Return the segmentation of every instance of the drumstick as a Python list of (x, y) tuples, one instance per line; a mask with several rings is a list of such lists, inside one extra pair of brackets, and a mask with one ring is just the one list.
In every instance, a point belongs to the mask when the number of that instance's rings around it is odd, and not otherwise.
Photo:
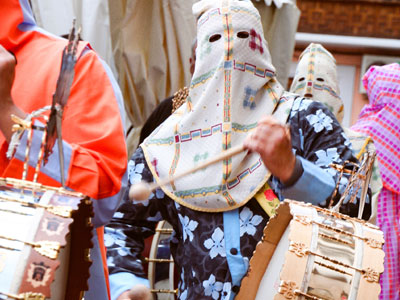
[(242, 152), (245, 150), (243, 145), (239, 145), (223, 152), (211, 159), (199, 165), (194, 167), (174, 176), (163, 179), (158, 182), (159, 183), (155, 182), (150, 184), (142, 181), (142, 182), (135, 184), (130, 187), (129, 194), (129, 200), (136, 200), (140, 201), (147, 200), (150, 195), (152, 191), (161, 186), (163, 186), (172, 182), (191, 173), (193, 173), (215, 163), (233, 156)]

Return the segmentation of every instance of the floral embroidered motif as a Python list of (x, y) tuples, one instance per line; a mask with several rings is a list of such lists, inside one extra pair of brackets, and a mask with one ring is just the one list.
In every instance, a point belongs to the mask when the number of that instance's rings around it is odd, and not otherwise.
[(256, 108), (255, 97), (257, 93), (257, 90), (253, 90), (248, 85), (245, 89), (245, 98), (243, 102), (243, 106), (244, 108), (249, 107), (251, 110)]

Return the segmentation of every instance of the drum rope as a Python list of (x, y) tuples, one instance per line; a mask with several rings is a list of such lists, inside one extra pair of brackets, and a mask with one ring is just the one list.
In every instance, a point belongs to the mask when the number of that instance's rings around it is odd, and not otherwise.
[(340, 229), (324, 224), (318, 222), (307, 218), (299, 218), (301, 217), (296, 215), (294, 219), (299, 222), (303, 224), (303, 225), (314, 224), (326, 229), (333, 231), (337, 233), (345, 235), (365, 241), (367, 244), (373, 248), (379, 248), (381, 249), (383, 245), (384, 244), (374, 239), (369, 238), (360, 236)]
[(39, 293), (32, 293), (30, 292), (17, 295), (7, 293), (3, 292), (0, 291), (0, 295), (3, 295), (9, 298), (17, 300), (45, 300), (46, 298), (43, 294)]
[[(31, 242), (11, 237), (0, 235), (0, 239), (1, 239), (18, 242), (22, 243), (26, 245), (30, 246), (40, 254), (47, 257), (51, 259), (56, 259), (60, 250), (61, 246), (59, 242), (53, 241), (47, 241)], [(0, 245), (1, 248), (6, 248), (10, 250), (17, 250), (21, 251), (18, 249), (13, 249), (6, 246)]]
[(0, 195), (0, 201), (13, 202), (19, 203), (31, 207), (38, 208), (42, 208), (51, 213), (55, 215), (67, 218), (70, 218), (72, 213), (72, 208), (68, 206), (60, 206), (46, 205), (38, 203), (30, 202), (18, 199), (16, 199), (12, 197), (4, 195)]
[[(324, 260), (343, 267), (354, 270), (361, 273), (365, 277), (367, 281), (372, 282), (379, 282), (379, 273), (372, 269), (371, 268), (361, 269), (353, 266), (320, 254), (305, 248), (306, 247), (304, 243), (291, 241), (290, 243), (289, 250), (299, 257), (302, 257), (308, 255), (312, 255), (320, 258)], [(352, 274), (347, 273), (343, 270), (338, 269), (332, 266), (328, 266), (333, 270), (345, 274), (352, 276)], [(314, 262), (322, 266), (329, 267), (323, 263), (319, 262)]]

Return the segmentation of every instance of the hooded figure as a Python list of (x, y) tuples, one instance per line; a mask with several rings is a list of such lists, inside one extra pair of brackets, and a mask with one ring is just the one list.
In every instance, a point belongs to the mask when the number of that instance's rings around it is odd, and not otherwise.
[[(332, 163), (342, 164), (346, 160), (355, 161), (350, 149), (346, 146), (343, 131), (331, 112), (323, 105), (284, 91), (277, 81), (263, 34), (259, 14), (250, 1), (228, 0), (204, 0), (194, 4), (193, 11), (198, 20), (196, 59), (195, 69), (186, 102), (148, 137), (135, 152), (128, 164), (129, 181), (131, 185), (141, 181), (152, 182), (184, 171), (226, 150), (242, 144), (249, 150), (157, 189), (144, 201), (130, 201), (127, 197), (106, 229), (106, 242), (109, 264), (112, 299), (128, 299), (131, 287), (145, 282), (141, 258), (144, 238), (152, 234), (158, 221), (167, 220), (173, 228), (170, 247), (180, 279), (178, 290), (178, 299), (233, 299), (240, 289), (240, 285), (256, 246), (262, 237), (264, 228), (279, 201), (288, 198), (326, 207), (335, 189), (338, 172), (328, 165)], [(354, 216), (358, 210), (358, 200), (341, 206), (341, 211)], [(340, 182), (340, 191), (347, 184), (347, 173)], [(369, 216), (371, 206), (367, 205), (364, 217)], [(290, 171), (283, 175), (282, 168)], [(339, 192), (333, 201), (340, 198)]]
[(311, 99), (319, 101), (326, 105), (341, 124), (344, 114), (344, 107), (340, 95), (339, 87), (336, 68), (336, 61), (330, 52), (327, 51), (322, 45), (311, 43), (300, 55), (294, 78), (290, 88), (290, 91)]
[[(311, 43), (301, 54), (296, 68), (295, 75), (290, 91), (319, 102), (324, 103), (335, 116), (340, 123), (342, 123), (344, 112), (343, 102), (340, 96), (339, 83), (337, 75), (336, 60), (329, 51), (319, 44)], [(351, 147), (354, 155), (358, 158), (366, 151), (371, 153), (375, 153), (375, 147), (373, 141), (365, 135), (348, 128), (343, 128), (345, 135), (346, 143), (351, 143)], [(370, 183), (372, 195), (372, 214), (369, 221), (375, 224), (377, 202), (378, 196), (382, 188), (382, 184), (379, 172), (378, 162), (375, 159), (372, 171), (373, 172)]]
[[(75, 75), (67, 105), (64, 110), (62, 131), (66, 186), (71, 189), (89, 196), (94, 199), (93, 203), (95, 214), (93, 220), (100, 238), (96, 234), (94, 240), (95, 247), (91, 253), (93, 261), (91, 280), (97, 277), (96, 288), (100, 295), (87, 294), (84, 299), (108, 299), (104, 275), (101, 265), (101, 254), (99, 244), (103, 244), (102, 227), (108, 221), (116, 207), (124, 190), (125, 184), (124, 174), (126, 168), (127, 158), (121, 110), (122, 100), (119, 89), (109, 70), (91, 49), (88, 43), (82, 42), (78, 48)], [(22, 112), (22, 117), (34, 111), (51, 104), (60, 70), (63, 49), (67, 44), (67, 40), (50, 35), (36, 26), (28, 0), (1, 0), (0, 19), (0, 44), (7, 50), (13, 53), (16, 59), (15, 76), (11, 91), (12, 105)], [(1, 128), (0, 139), (0, 177), (21, 178), (25, 156), (26, 136), (25, 134), (10, 160), (6, 156), (9, 142), (7, 133), (11, 128)], [(41, 166), (37, 182), (51, 186), (60, 186), (60, 168), (58, 160), (57, 142), (46, 166)], [(42, 131), (34, 130), (27, 180), (32, 180), (41, 143)], [(3, 120), (11, 116), (2, 115)], [(0, 101), (5, 99), (0, 94)]]
[(377, 159), (382, 178), (383, 186), (378, 198), (376, 223), (384, 233), (385, 243), (383, 249), (385, 253), (384, 273), (380, 277), (381, 290), (380, 299), (400, 299), (400, 153), (400, 63), (394, 63), (383, 66), (372, 66), (366, 73), (363, 78), (363, 83), (369, 99), (369, 104), (364, 106), (356, 123), (350, 129), (369, 136), (372, 138), (376, 147)]
[[(288, 101), (280, 106), (280, 101), (284, 93), (282, 86), (277, 82), (267, 44), (264, 38), (259, 14), (250, 1), (223, 1), (200, 1), (193, 6), (193, 11), (198, 20), (196, 59), (195, 69), (186, 103), (142, 144), (146, 159), (156, 180), (182, 172), (220, 153), (243, 143), (249, 131), (255, 128), (259, 119), (265, 115), (273, 114), (285, 124), (288, 116), (286, 108), (290, 108), (292, 102)], [(269, 177), (269, 172), (263, 165), (258, 154), (243, 153), (215, 164), (184, 178), (177, 180), (169, 187), (162, 187), (168, 196), (182, 204), (194, 209), (213, 212), (231, 210), (243, 205), (263, 186)], [(157, 162), (156, 167), (150, 162)], [(202, 147), (206, 142), (207, 148)]]

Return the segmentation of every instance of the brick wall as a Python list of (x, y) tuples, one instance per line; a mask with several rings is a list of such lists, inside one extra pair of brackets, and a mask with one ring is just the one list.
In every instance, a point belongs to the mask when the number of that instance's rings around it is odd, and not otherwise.
[(400, 0), (297, 0), (297, 5), (301, 11), (301, 16), (298, 28), (298, 32), (318, 33), (323, 34), (346, 35), (400, 39)]

